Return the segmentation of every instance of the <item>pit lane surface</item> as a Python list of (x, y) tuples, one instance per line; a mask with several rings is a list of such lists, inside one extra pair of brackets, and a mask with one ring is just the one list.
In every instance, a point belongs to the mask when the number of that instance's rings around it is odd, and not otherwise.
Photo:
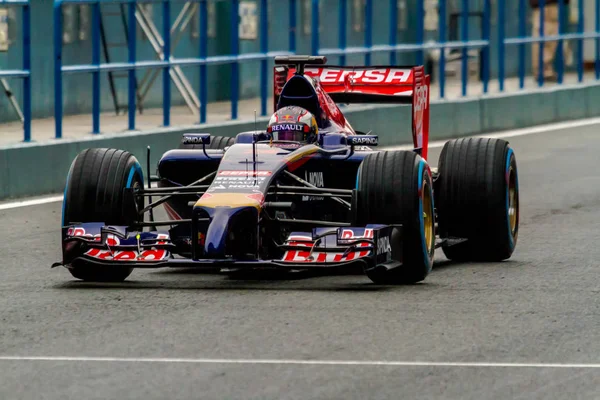
[[(375, 286), (364, 276), (356, 275), (279, 280), (273, 276), (252, 276), (244, 281), (183, 270), (135, 271), (126, 283), (100, 286), (77, 282), (63, 269), (50, 270), (50, 264), (60, 259), (59, 240), (60, 202), (0, 211), (0, 240), (3, 263), (0, 284), (0, 355), (10, 359), (0, 359), (0, 399), (358, 399), (375, 398), (512, 399), (597, 398), (600, 392), (600, 313), (599, 304), (600, 174), (597, 169), (600, 140), (597, 125), (508, 139), (516, 151), (520, 176), (521, 202), (521, 224), (518, 248), (511, 261), (488, 264), (451, 264), (438, 252), (434, 271), (421, 285), (398, 287)], [(333, 360), (431, 362), (427, 365), (284, 364), (224, 363), (214, 359)], [(72, 360), (17, 360), (26, 356), (91, 357)], [(513, 363), (561, 363), (564, 368), (517, 366)], [(486, 362), (488, 366), (443, 365), (439, 362)], [(203, 358), (203, 362), (179, 363), (173, 358)], [(431, 150), (430, 160), (436, 165), (440, 148)], [(567, 364), (595, 363), (596, 369)], [(93, 357), (117, 357), (121, 360), (97, 360)], [(156, 360), (132, 360), (148, 357)]]

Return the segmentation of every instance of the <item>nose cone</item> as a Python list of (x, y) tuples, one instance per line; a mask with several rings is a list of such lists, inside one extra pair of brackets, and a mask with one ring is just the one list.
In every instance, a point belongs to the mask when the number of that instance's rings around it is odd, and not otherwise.
[(251, 206), (244, 207), (216, 207), (212, 210), (212, 216), (208, 228), (204, 248), (206, 258), (213, 259), (221, 259), (246, 257), (250, 254), (257, 254), (258, 250), (257, 245), (258, 208)]
[(209, 259), (219, 259), (247, 257), (258, 253), (258, 228), (258, 217), (264, 203), (264, 194), (252, 192), (242, 193), (222, 193), (215, 192), (204, 194), (195, 204), (194, 209), (200, 208), (208, 213), (210, 220), (206, 235), (204, 247), (205, 257)]

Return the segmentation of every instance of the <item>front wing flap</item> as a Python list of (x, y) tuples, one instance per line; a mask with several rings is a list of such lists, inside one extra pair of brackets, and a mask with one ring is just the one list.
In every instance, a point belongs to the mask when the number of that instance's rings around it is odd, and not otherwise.
[(163, 232), (150, 232), (130, 231), (126, 226), (107, 226), (102, 223), (85, 223), (67, 226), (62, 228), (62, 244), (63, 260), (61, 265), (69, 266), (75, 259), (81, 258), (102, 263), (131, 265), (141, 263), (153, 264), (164, 261), (170, 258), (176, 246), (171, 242), (169, 233)]
[(365, 259), (371, 264), (381, 264), (391, 261), (391, 236), (394, 229), (400, 230), (401, 226), (377, 225), (368, 225), (364, 228), (349, 227), (339, 228), (315, 228), (311, 233), (295, 232), (289, 235), (287, 242), (283, 247), (286, 251), (281, 261), (292, 263), (314, 263), (318, 264), (331, 263), (345, 263)]
[(53, 265), (69, 267), (75, 260), (84, 260), (93, 265), (121, 266), (131, 268), (187, 267), (210, 268), (216, 267), (298, 269), (337, 268), (361, 262), (366, 270), (378, 267), (393, 268), (401, 265), (401, 253), (396, 247), (394, 255), (396, 259), (392, 259), (392, 250), (393, 236), (396, 243), (401, 242), (396, 236), (402, 234), (402, 227), (398, 225), (367, 225), (366, 227), (316, 228), (309, 232), (292, 232), (283, 245), (279, 246), (283, 252), (282, 259), (264, 260), (206, 259), (194, 260), (187, 258), (175, 258), (176, 246), (167, 232), (145, 232), (131, 231), (122, 226), (106, 226), (101, 223), (87, 223), (63, 227), (63, 261)]

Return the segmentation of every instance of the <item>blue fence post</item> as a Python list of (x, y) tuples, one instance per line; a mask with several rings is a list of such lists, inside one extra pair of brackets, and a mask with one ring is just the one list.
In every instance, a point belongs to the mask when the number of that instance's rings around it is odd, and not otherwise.
[(505, 17), (505, 0), (498, 0), (498, 19), (497, 17), (498, 25), (498, 71), (499, 91), (502, 92), (504, 91), (505, 68), (505, 27), (504, 23)]
[[(598, 36), (596, 39), (596, 51), (594, 63), (594, 66), (596, 74), (596, 80), (600, 79), (600, 39)], [(596, 35), (600, 33), (600, 0), (596, 0), (596, 14), (594, 20), (594, 27), (596, 31)]]
[(95, 2), (92, 6), (92, 63), (97, 69), (92, 72), (92, 81), (93, 85), (92, 90), (92, 115), (93, 125), (92, 134), (100, 134), (100, 104), (101, 100), (100, 85), (100, 73), (99, 69), (100, 61), (100, 20), (101, 16), (100, 11), (100, 6), (99, 2)]
[(54, 78), (55, 92), (54, 90), (55, 138), (59, 139), (62, 138), (62, 115), (63, 117), (62, 73), (62, 0), (55, 0), (53, 12), (54, 26)]
[[(519, 85), (520, 89), (524, 89), (525, 73), (525, 58), (526, 52), (525, 43), (519, 43), (518, 54), (519, 54), (518, 58), (519, 66), (518, 64), (519, 76)], [(519, 37), (523, 39), (526, 35), (526, 7), (525, 0), (519, 0)]]
[[(339, 8), (338, 29), (338, 40), (340, 49), (345, 49), (347, 45), (347, 31), (346, 33), (347, 25), (347, 0), (340, 0)], [(339, 58), (340, 65), (345, 66), (346, 64), (346, 55), (342, 54)]]
[[(558, 83), (561, 84), (563, 83), (564, 75), (564, 62), (563, 41), (562, 36), (558, 41), (557, 55), (558, 71)], [(558, 18), (559, 20), (559, 35), (564, 34), (564, 0), (558, 0), (558, 4), (559, 14)]]
[(296, 17), (296, 0), (289, 0), (289, 8), (290, 6), (289, 15), (289, 50), (292, 54), (296, 52), (296, 28), (297, 24)]
[[(544, 42), (540, 41), (538, 49), (538, 86), (542, 87), (544, 83), (543, 68), (544, 68), (543, 55), (543, 46)], [(545, 7), (544, 0), (539, 0), (539, 6), (540, 14), (539, 21), (540, 25), (539, 30), (539, 35), (542, 40), (545, 38), (544, 31), (544, 21)]]
[(163, 0), (163, 35), (164, 47), (163, 45), (164, 61), (167, 63), (163, 70), (163, 125), (168, 127), (170, 124), (170, 107), (171, 103), (170, 70), (171, 44), (171, 36), (170, 29), (171, 31), (170, 0)]
[(23, 69), (29, 73), (23, 79), (23, 100), (24, 134), (24, 142), (31, 142), (31, 119), (32, 115), (31, 110), (31, 33), (30, 4), (28, 3), (22, 6), (23, 42)]
[(312, 0), (312, 8), (311, 13), (312, 17), (311, 26), (312, 24), (311, 31), (311, 44), (312, 54), (316, 56), (319, 54), (319, 30), (320, 22), (319, 24), (320, 19), (319, 10), (319, 0)]
[[(266, 54), (268, 51), (268, 29), (267, 0), (261, 0), (260, 9), (260, 23), (261, 27), (260, 40), (260, 50), (266, 58)], [(267, 59), (263, 59), (261, 62), (261, 75), (260, 79), (261, 83), (261, 116), (267, 116), (267, 98), (268, 84), (267, 79), (268, 75), (267, 66)]]
[[(208, 54), (208, 39), (207, 16), (208, 12), (207, 7), (207, 0), (202, 0), (199, 5), (200, 9), (199, 14), (200, 21), (199, 25), (200, 29), (199, 36), (199, 55), (205, 62)], [(201, 64), (199, 68), (199, 79), (200, 119), (200, 124), (206, 123), (207, 111), (208, 88), (207, 87), (207, 64)]]
[[(463, 96), (467, 96), (468, 66), (468, 48), (464, 46), (464, 43), (461, 51), (462, 60), (461, 67), (462, 95)], [(463, 42), (467, 42), (468, 40), (468, 26), (469, 20), (468, 16), (469, 8), (469, 0), (463, 0), (462, 9), (461, 15), (462, 14), (461, 36)]]
[[(583, 39), (579, 39), (577, 49), (577, 59), (578, 81), (582, 83), (584, 70), (583, 68), (584, 60), (583, 54), (584, 55)], [(580, 35), (584, 33), (584, 0), (579, 0), (578, 7), (578, 31)]]
[(372, 23), (372, 11), (373, 5), (372, 0), (366, 0), (365, 7), (365, 38), (364, 36), (365, 47), (369, 48), (369, 52), (365, 53), (365, 66), (371, 66), (371, 60), (372, 56), (370, 50), (372, 46), (372, 36), (373, 32)]
[[(424, 0), (417, 0), (417, 10), (416, 21), (417, 23), (416, 42), (418, 45), (422, 45), (424, 38)], [(424, 56), (424, 52), (422, 48), (417, 50), (416, 59), (416, 65), (423, 65)]]
[[(239, 54), (239, 0), (231, 0), (231, 14), (230, 16), (231, 20), (230, 24), (231, 44), (231, 52), (233, 56), (237, 58)], [(231, 119), (235, 121), (238, 117), (239, 82), (239, 63), (236, 58), (231, 65)]]
[[(391, 47), (395, 47), (397, 44), (398, 15), (397, 4), (397, 0), (390, 0), (390, 6), (389, 4), (390, 13), (389, 18), (390, 16), (389, 39), (389, 43)], [(396, 65), (396, 50), (391, 50), (389, 57), (389, 62), (392, 66)]]
[[(129, 36), (128, 45), (128, 59), (129, 63), (134, 64), (136, 61), (136, 44), (137, 40), (136, 35), (137, 30), (135, 12), (136, 14), (136, 4), (132, 2), (128, 4), (128, 38)], [(135, 130), (136, 110), (136, 71), (132, 66), (128, 73), (128, 130)]]
[(483, 30), (482, 34), (483, 38), (487, 43), (483, 50), (483, 66), (482, 70), (483, 92), (488, 93), (489, 82), (490, 62), (490, 28), (491, 24), (490, 11), (490, 0), (484, 0), (484, 17)]
[[(445, 45), (446, 41), (446, 19), (447, 15), (446, 10), (446, 0), (439, 0), (439, 42)], [(441, 46), (440, 50), (439, 67), (439, 75), (440, 97), (442, 100), (445, 96), (445, 54), (446, 48)]]

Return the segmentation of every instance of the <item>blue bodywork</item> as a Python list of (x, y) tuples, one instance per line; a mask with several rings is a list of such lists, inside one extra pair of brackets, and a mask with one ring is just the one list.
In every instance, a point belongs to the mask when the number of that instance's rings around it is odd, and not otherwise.
[[(213, 178), (205, 182), (202, 191), (172, 197), (163, 204), (174, 223), (163, 231), (146, 231), (142, 228), (120, 226), (108, 227), (101, 223), (89, 223), (63, 227), (64, 262), (83, 259), (92, 264), (106, 264), (140, 268), (189, 265), (198, 266), (213, 266), (297, 268), (334, 267), (359, 262), (370, 268), (383, 265), (396, 265), (400, 260), (391, 260), (391, 252), (376, 246), (378, 240), (390, 240), (394, 227), (385, 225), (351, 226), (351, 212), (342, 205), (350, 205), (359, 167), (362, 161), (373, 150), (348, 144), (351, 138), (338, 134), (325, 134), (320, 136), (317, 144), (287, 148), (277, 147), (264, 132), (246, 132), (238, 135), (234, 145), (223, 150), (207, 150), (210, 139), (203, 135), (196, 137), (205, 147), (193, 150), (179, 149), (166, 152), (158, 163), (159, 187), (182, 188), (212, 173)], [(295, 197), (296, 207), (280, 211), (286, 215), (278, 220), (296, 221), (304, 219), (327, 225), (329, 220), (337, 220), (337, 226), (312, 227), (308, 229), (283, 229), (269, 209), (292, 202), (286, 192), (272, 194), (275, 188), (289, 185), (296, 179), (306, 182), (312, 181), (318, 188)], [(326, 195), (328, 190), (345, 197), (339, 210), (327, 216), (326, 211), (335, 207)], [(215, 196), (223, 196), (224, 203), (210, 203)], [(297, 191), (310, 190), (310, 186), (293, 186)]]
[[(220, 149), (211, 149), (211, 135), (203, 133), (183, 134), (182, 148), (165, 152), (158, 164), (158, 189), (125, 189), (128, 196), (145, 196), (156, 192), (170, 219), (160, 224), (170, 228), (164, 233), (157, 232), (151, 221), (128, 227), (107, 227), (87, 224), (65, 227), (63, 233), (66, 263), (81, 258), (90, 263), (142, 267), (153, 267), (187, 264), (198, 266), (216, 264), (230, 264), (235, 266), (322, 267), (362, 262), (366, 269), (398, 267), (402, 260), (392, 260), (390, 242), (402, 231), (400, 226), (382, 225), (354, 226), (356, 210), (356, 181), (361, 162), (374, 151), (369, 147), (378, 145), (378, 136), (358, 134), (339, 115), (334, 123), (321, 110), (322, 93), (318, 97), (313, 81), (297, 74), (287, 82), (280, 95), (277, 108), (293, 105), (305, 108), (318, 118), (319, 130), (316, 142), (307, 144), (274, 140), (266, 131), (243, 132), (238, 134), (233, 145)], [(85, 239), (75, 233), (91, 234), (91, 239)]]

